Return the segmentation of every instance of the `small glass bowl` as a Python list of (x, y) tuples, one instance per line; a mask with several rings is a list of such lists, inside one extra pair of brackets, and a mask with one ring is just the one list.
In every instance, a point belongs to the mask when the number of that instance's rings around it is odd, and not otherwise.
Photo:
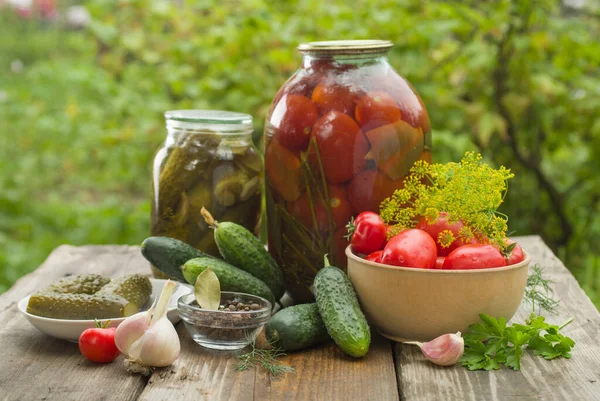
[(207, 348), (221, 350), (234, 350), (241, 349), (253, 342), (271, 315), (272, 306), (270, 302), (264, 298), (248, 294), (235, 292), (221, 292), (221, 304), (231, 301), (249, 304), (257, 304), (261, 307), (257, 310), (241, 311), (207, 310), (200, 308), (195, 299), (194, 294), (183, 295), (178, 301), (178, 309), (179, 315), (183, 321), (188, 332), (195, 342)]

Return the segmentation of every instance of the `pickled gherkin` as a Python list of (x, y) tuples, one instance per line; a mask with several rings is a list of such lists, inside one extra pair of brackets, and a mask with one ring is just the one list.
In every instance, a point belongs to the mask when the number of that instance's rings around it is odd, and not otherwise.
[(120, 296), (113, 294), (85, 294), (63, 293), (40, 292), (31, 296), (27, 308), (28, 313), (49, 318), (82, 320), (95, 319), (116, 318), (129, 316), (138, 312), (137, 306), (133, 303)]
[(62, 278), (42, 290), (45, 292), (70, 293), (87, 294), (94, 294), (111, 281), (111, 279), (97, 274), (79, 274)]
[(152, 291), (152, 286), (148, 278), (138, 274), (124, 276), (111, 281), (109, 278), (94, 274), (86, 274), (63, 278), (42, 289), (30, 297), (27, 308), (27, 312), (38, 316), (63, 319), (96, 319), (113, 318), (129, 316), (135, 313), (148, 302)]
[[(164, 146), (157, 152), (154, 163), (151, 226), (151, 235), (171, 237), (182, 241), (210, 255), (219, 256), (212, 232), (200, 214), (202, 207), (209, 209), (217, 220), (221, 219), (238, 223), (255, 232), (260, 222), (263, 179), (263, 160), (252, 141), (252, 125), (250, 116), (238, 113), (211, 111), (185, 110), (166, 113), (168, 133)], [(153, 276), (163, 278), (163, 274), (152, 266)]]
[(131, 275), (127, 275), (113, 280), (100, 289), (95, 295), (108, 295), (112, 294), (120, 296), (127, 300), (127, 301), (136, 305), (138, 309), (146, 304), (152, 292), (152, 286), (149, 278), (138, 274)]
[(159, 208), (160, 213), (166, 212), (168, 209), (175, 210), (177, 204), (181, 193), (192, 187), (200, 175), (208, 166), (213, 159), (209, 148), (218, 146), (220, 139), (215, 134), (189, 134), (180, 137), (169, 153), (167, 158), (160, 171), (160, 176), (158, 188), (159, 198), (160, 199)]

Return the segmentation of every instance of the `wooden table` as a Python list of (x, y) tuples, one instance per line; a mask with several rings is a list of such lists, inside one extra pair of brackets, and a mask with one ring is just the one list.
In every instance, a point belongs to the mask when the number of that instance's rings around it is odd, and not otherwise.
[[(437, 367), (425, 360), (417, 347), (393, 343), (375, 335), (369, 355), (361, 360), (354, 360), (344, 355), (332, 344), (292, 354), (281, 360), (297, 369), (295, 373), (272, 378), (262, 370), (235, 372), (236, 362), (231, 353), (211, 352), (200, 347), (189, 338), (182, 324), (178, 325), (182, 348), (180, 357), (173, 366), (155, 371), (149, 378), (127, 374), (120, 359), (109, 365), (95, 365), (83, 359), (76, 345), (46, 336), (30, 325), (17, 309), (17, 302), (23, 297), (67, 274), (84, 273), (99, 273), (111, 276), (137, 272), (149, 273), (148, 264), (135, 246), (61, 246), (52, 253), (39, 269), (21, 279), (7, 292), (0, 297), (0, 399), (7, 400), (313, 400), (408, 400), (478, 400), (600, 400), (600, 315), (571, 274), (539, 237), (522, 237), (517, 239), (532, 256), (533, 262), (545, 267), (547, 277), (555, 281), (555, 295), (562, 300), (559, 316), (548, 316), (552, 323), (561, 323), (571, 316), (575, 321), (564, 329), (576, 342), (572, 359), (546, 361), (539, 357), (523, 356), (521, 371), (504, 370), (491, 372), (471, 372), (459, 365), (448, 368)], [(523, 321), (531, 311), (527, 305), (523, 305), (514, 319)]]

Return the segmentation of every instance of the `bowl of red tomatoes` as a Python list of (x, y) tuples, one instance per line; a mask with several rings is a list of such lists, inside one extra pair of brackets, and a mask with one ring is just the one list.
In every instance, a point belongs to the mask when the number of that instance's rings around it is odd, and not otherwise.
[(449, 332), (466, 331), (469, 325), (478, 322), (480, 312), (496, 317), (512, 318), (521, 303), (526, 285), (530, 258), (514, 240), (506, 239), (507, 245), (503, 251), (482, 237), (468, 241), (457, 240), (448, 246), (441, 246), (439, 232), (450, 229), (442, 213), (435, 223), (418, 224), (416, 228), (406, 229), (390, 237), (387, 233), (388, 229), (377, 214), (367, 211), (356, 218), (350, 244), (345, 251), (348, 258), (348, 274), (356, 291), (363, 310), (372, 324), (383, 336), (398, 341), (414, 340), (427, 341)]

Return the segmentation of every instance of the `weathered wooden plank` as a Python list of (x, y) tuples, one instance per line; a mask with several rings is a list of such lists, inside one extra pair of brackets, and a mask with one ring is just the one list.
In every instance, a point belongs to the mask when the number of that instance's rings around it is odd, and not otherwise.
[(83, 247), (61, 246), (54, 251), (39, 269), (21, 279), (7, 292), (0, 296), (0, 360), (0, 398), (4, 400), (59, 400), (63, 401), (88, 399), (93, 400), (136, 400), (147, 382), (143, 377), (126, 374), (120, 359), (111, 364), (98, 365), (88, 362), (80, 355), (77, 344), (70, 343), (50, 337), (36, 330), (19, 312), (16, 305), (21, 298), (67, 274), (84, 273), (96, 273), (113, 276), (131, 272), (149, 273), (148, 264), (138, 257), (138, 247), (109, 246), (89, 246)]
[(178, 360), (170, 369), (155, 372), (140, 397), (144, 401), (171, 399), (182, 400), (237, 400), (241, 401), (260, 400), (307, 400), (372, 400), (391, 401), (399, 399), (390, 342), (377, 335), (374, 339), (371, 350), (366, 358), (358, 360), (345, 356), (335, 345), (330, 344), (291, 354), (280, 359), (282, 362), (295, 368), (295, 372), (274, 377), (263, 371), (254, 368), (245, 372), (236, 372), (236, 361), (233, 353), (207, 350), (195, 344), (185, 333), (182, 323), (178, 329), (181, 335), (183, 352)]
[(289, 374), (277, 379), (271, 379), (265, 374), (258, 374), (255, 389), (255, 400), (301, 400), (305, 401), (320, 400), (372, 400), (383, 401), (399, 399), (397, 384), (395, 378), (394, 362), (391, 350), (391, 342), (374, 333), (372, 344), (367, 356), (360, 359), (354, 359), (345, 355), (333, 344), (289, 355), (281, 360), (297, 369), (294, 374)]
[[(448, 368), (438, 367), (426, 361), (416, 346), (396, 344), (395, 349), (399, 386), (401, 390), (401, 399), (408, 401), (431, 400), (467, 400), (480, 401), (485, 400), (502, 401), (517, 400), (521, 401), (536, 400), (600, 400), (600, 314), (580, 287), (572, 275), (538, 236), (516, 238), (532, 256), (532, 263), (536, 263), (546, 268), (545, 276), (555, 281), (554, 289), (556, 298), (562, 300), (558, 316), (545, 314), (551, 322), (559, 324), (571, 317), (575, 320), (563, 330), (577, 342), (571, 360), (561, 359), (550, 361), (526, 354), (522, 360), (522, 370), (517, 372), (507, 369), (491, 372), (471, 372), (459, 365)], [(513, 320), (524, 321), (531, 311), (530, 306), (523, 304)]]

